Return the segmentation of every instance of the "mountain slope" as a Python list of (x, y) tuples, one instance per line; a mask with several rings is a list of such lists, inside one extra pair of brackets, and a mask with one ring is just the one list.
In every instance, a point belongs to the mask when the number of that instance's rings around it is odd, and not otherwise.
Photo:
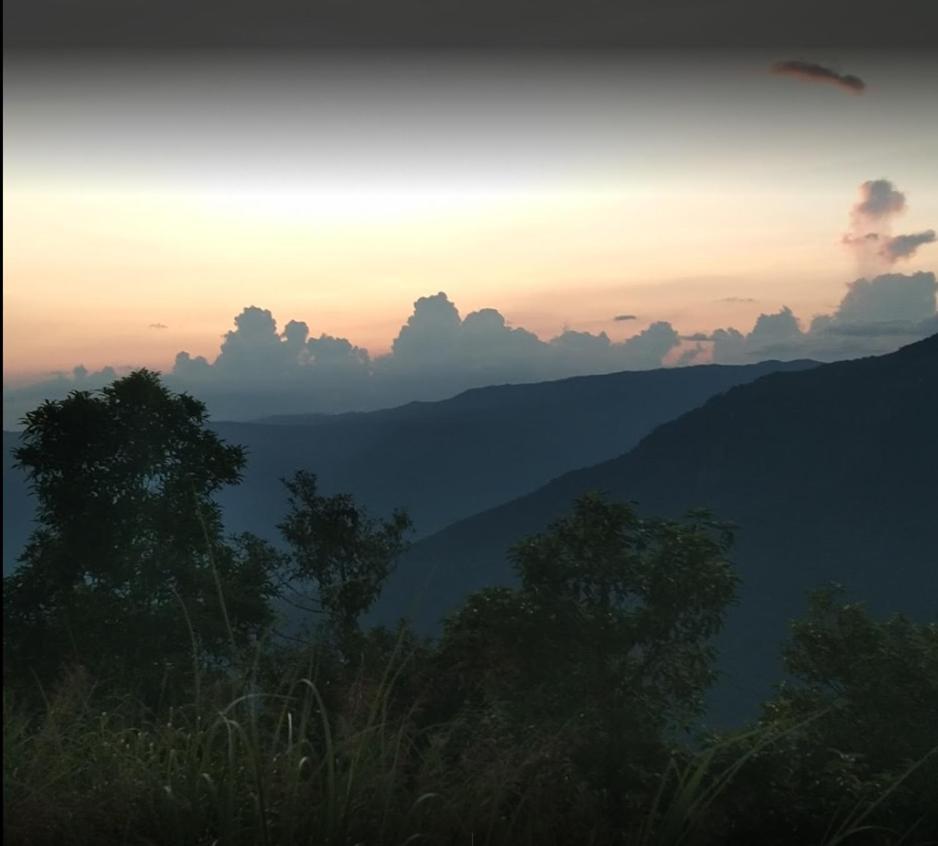
[[(286, 500), (280, 479), (303, 467), (317, 473), (324, 492), (350, 491), (372, 511), (381, 515), (400, 505), (409, 509), (420, 534), (427, 534), (461, 518), (533, 490), (559, 474), (622, 453), (659, 424), (697, 406), (715, 394), (778, 370), (795, 370), (815, 366), (812, 362), (770, 362), (744, 367), (709, 366), (619, 373), (532, 384), (500, 386), (471, 390), (442, 402), (414, 403), (378, 412), (275, 418), (254, 423), (215, 423), (214, 428), (227, 440), (245, 445), (250, 455), (243, 483), (220, 494), (229, 529), (253, 531), (273, 539), (276, 524), (284, 515)], [(11, 566), (31, 530), (31, 504), (26, 501), (21, 472), (10, 469), (17, 435), (4, 432), (4, 567)]]
[(788, 619), (801, 613), (805, 591), (831, 579), (846, 584), (856, 597), (870, 600), (873, 607), (919, 615), (938, 614), (938, 335), (889, 355), (832, 364), (805, 371), (772, 374), (711, 399), (705, 405), (659, 427), (627, 455), (564, 475), (533, 493), (456, 524), (414, 546), (391, 582), (377, 614), (388, 617), (407, 609), (426, 628), (473, 589), (513, 580), (504, 551), (522, 536), (542, 530), (550, 520), (567, 510), (575, 496), (593, 489), (636, 502), (645, 514), (675, 516), (700, 505), (740, 525), (734, 557), (743, 581), (739, 606), (732, 611), (721, 647), (729, 676), (720, 697), (723, 714), (763, 696), (767, 682), (778, 678), (777, 647)]

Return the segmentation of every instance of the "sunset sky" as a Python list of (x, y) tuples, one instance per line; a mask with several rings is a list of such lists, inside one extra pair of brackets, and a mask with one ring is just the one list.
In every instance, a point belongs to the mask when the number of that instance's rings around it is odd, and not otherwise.
[[(170, 367), (179, 350), (213, 359), (234, 315), (250, 304), (271, 310), (281, 326), (292, 319), (308, 322), (311, 331), (345, 337), (376, 355), (387, 351), (418, 297), (445, 291), (463, 314), (489, 306), (546, 340), (567, 328), (625, 339), (656, 321), (668, 321), (682, 334), (734, 325), (747, 332), (759, 314), (788, 305), (803, 322), (837, 307), (847, 285), (864, 270), (841, 241), (862, 182), (887, 178), (907, 197), (900, 230), (915, 233), (938, 225), (938, 62), (922, 52), (763, 49), (729, 52), (646, 51), (572, 58), (556, 55), (330, 53), (329, 58), (265, 53), (226, 55), (21, 56), (7, 63), (4, 87), (4, 379), (16, 383), (77, 365)], [(863, 78), (864, 92), (769, 72), (773, 63), (797, 57)], [(938, 246), (928, 245), (892, 269), (903, 272), (938, 269)]]

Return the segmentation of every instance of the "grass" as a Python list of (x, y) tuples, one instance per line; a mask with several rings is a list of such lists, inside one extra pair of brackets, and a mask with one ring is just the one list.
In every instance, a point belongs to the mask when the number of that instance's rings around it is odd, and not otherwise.
[[(13, 844), (121, 844), (234, 846), (466, 844), (480, 846), (571, 844), (667, 846), (720, 842), (709, 827), (712, 808), (732, 789), (752, 757), (804, 726), (742, 733), (672, 762), (658, 778), (628, 834), (619, 836), (603, 825), (599, 802), (564, 758), (562, 745), (502, 743), (498, 729), (483, 722), (469, 728), (471, 739), (454, 747), (451, 739), (468, 728), (455, 723), (418, 728), (417, 703), (401, 706), (393, 693), (407, 656), (394, 655), (377, 679), (360, 674), (340, 692), (320, 690), (315, 654), (294, 665), (272, 692), (259, 692), (246, 682), (202, 682), (192, 704), (155, 715), (131, 700), (104, 696), (82, 672), (76, 672), (37, 710), (26, 707), (7, 691), (4, 696), (4, 841)], [(869, 841), (876, 802), (856, 808), (828, 832), (827, 846), (849, 843), (924, 843), (897, 835)], [(900, 788), (905, 773), (886, 792)]]
[[(590, 729), (523, 727), (496, 706), (451, 714), (438, 724), (428, 721), (415, 667), (420, 650), (405, 647), (404, 629), (380, 662), (362, 660), (359, 671), (336, 665), (337, 652), (295, 647), (282, 665), (259, 646), (250, 660), (241, 660), (224, 610), (233, 658), (227, 675), (209, 674), (200, 663), (198, 643), (184, 604), (177, 595), (192, 643), (191, 700), (184, 706), (147, 708), (134, 698), (102, 690), (80, 668), (67, 675), (50, 695), (37, 683), (41, 706), (4, 687), (4, 841), (17, 846), (128, 844), (139, 846), (396, 846), (423, 844), (482, 846), (708, 846), (765, 843), (775, 824), (762, 813), (786, 815), (787, 808), (760, 807), (747, 783), (767, 753), (783, 758), (798, 747), (790, 742), (827, 712), (822, 711), (792, 723), (776, 722), (708, 741), (693, 750), (679, 746), (629, 794), (625, 828), (610, 823), (608, 785), (591, 783), (569, 740), (583, 741)], [(867, 791), (838, 806), (796, 839), (770, 842), (802, 846), (922, 846), (926, 813), (899, 831), (877, 823), (877, 813), (938, 757), (938, 747), (885, 780), (875, 795)], [(810, 788), (782, 795), (812, 800)], [(216, 574), (221, 606), (226, 603)]]

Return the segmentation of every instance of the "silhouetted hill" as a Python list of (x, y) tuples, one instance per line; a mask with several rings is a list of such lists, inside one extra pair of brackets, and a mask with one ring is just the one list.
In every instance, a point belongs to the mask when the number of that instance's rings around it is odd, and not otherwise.
[[(214, 427), (225, 439), (248, 447), (249, 461), (243, 484), (221, 494), (228, 526), (234, 530), (251, 530), (273, 539), (276, 524), (284, 515), (286, 501), (280, 479), (303, 467), (317, 473), (324, 492), (350, 491), (375, 513), (387, 513), (397, 506), (408, 507), (420, 534), (429, 534), (454, 521), (531, 491), (559, 474), (624, 452), (659, 424), (697, 406), (715, 394), (775, 371), (815, 367), (814, 362), (765, 362), (743, 367), (705, 366), (578, 377), (552, 382), (473, 389), (446, 401), (413, 403), (377, 412), (276, 418), (252, 423), (218, 422)], [(30, 533), (31, 504), (26, 501), (21, 472), (11, 470), (10, 452), (19, 436), (4, 432), (4, 566), (9, 568)]]
[(715, 700), (720, 715), (738, 716), (761, 698), (769, 681), (778, 678), (778, 641), (784, 636), (786, 620), (803, 612), (805, 591), (833, 579), (876, 608), (919, 615), (938, 614), (938, 335), (889, 355), (830, 364), (808, 370), (775, 373), (711, 399), (701, 407), (659, 427), (627, 455), (561, 476), (533, 493), (456, 524), (417, 544), (403, 561), (383, 599), (378, 615), (391, 616), (409, 607), (423, 628), (433, 628), (443, 611), (454, 608), (467, 593), (482, 586), (513, 581), (504, 551), (522, 536), (542, 530), (551, 519), (566, 511), (575, 497), (591, 489), (638, 502), (641, 513), (674, 516), (701, 505), (740, 525), (735, 560), (743, 580), (739, 607), (732, 612), (721, 647), (729, 676)]

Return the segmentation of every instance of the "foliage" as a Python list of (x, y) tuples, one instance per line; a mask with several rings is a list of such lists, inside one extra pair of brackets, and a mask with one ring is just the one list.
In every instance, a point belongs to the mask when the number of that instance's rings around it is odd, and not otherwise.
[(686, 522), (642, 519), (629, 504), (607, 502), (595, 494), (579, 498), (570, 515), (554, 522), (546, 533), (520, 542), (511, 553), (522, 583), (518, 589), (494, 588), (477, 593), (447, 622), (439, 657), (439, 674), (449, 680), (450, 706), (505, 713), (519, 726), (535, 724), (548, 736), (567, 738), (567, 752), (594, 784), (605, 785), (610, 813), (623, 813), (627, 795), (666, 763), (669, 734), (700, 713), (702, 693), (714, 678), (712, 637), (718, 632), (726, 606), (732, 601), (737, 580), (725, 557), (732, 539), (728, 528), (703, 514), (690, 515)]
[(397, 509), (387, 521), (374, 520), (347, 494), (324, 496), (319, 493), (316, 475), (306, 471), (298, 471), (290, 480), (283, 480), (289, 492), (289, 514), (278, 527), (290, 548), (291, 556), (290, 575), (297, 583), (314, 585), (320, 610), (325, 613), (334, 632), (348, 645), (358, 631), (358, 619), (377, 599), (396, 558), (407, 548), (405, 538), (413, 525), (405, 512)]
[(765, 831), (769, 822), (773, 835), (760, 841), (769, 844), (834, 841), (852, 832), (851, 842), (880, 843), (902, 838), (909, 843), (936, 842), (923, 839), (938, 826), (938, 624), (916, 623), (898, 615), (879, 621), (860, 604), (846, 601), (842, 588), (827, 587), (811, 594), (807, 615), (793, 622), (791, 636), (782, 653), (791, 678), (778, 686), (776, 695), (763, 705), (759, 727), (771, 732), (795, 725), (772, 747), (754, 751), (743, 772), (745, 786), (730, 793), (722, 809), (734, 834), (727, 842), (750, 843), (753, 830)]
[(94, 394), (77, 390), (61, 401), (48, 401), (26, 416), (22, 444), (13, 455), (25, 470), (38, 502), (38, 525), (14, 575), (4, 579), (5, 651), (13, 672), (29, 671), (48, 681), (66, 662), (91, 666), (97, 676), (154, 687), (191, 663), (194, 637), (200, 653), (210, 658), (231, 660), (231, 650), (247, 643), (271, 622), (269, 572), (273, 552), (259, 540), (245, 535), (233, 546), (223, 544), (221, 513), (212, 497), (221, 487), (238, 482), (246, 459), (242, 448), (224, 443), (208, 428), (205, 405), (190, 396), (170, 393), (154, 372), (139, 370)]
[[(168, 392), (155, 374), (140, 370), (94, 396), (82, 391), (32, 412), (17, 459), (27, 470), (40, 502), (40, 524), (17, 572), (5, 582), (5, 668), (4, 713), (4, 839), (11, 843), (277, 844), (592, 844), (599, 846), (790, 846), (922, 846), (938, 827), (938, 625), (895, 617), (879, 620), (832, 588), (816, 592), (784, 651), (790, 678), (764, 706), (761, 720), (744, 731), (701, 736), (686, 734), (702, 713), (702, 694), (715, 678), (713, 641), (738, 581), (729, 563), (731, 529), (699, 511), (681, 521), (641, 518), (632, 506), (589, 494), (576, 502), (571, 513), (511, 550), (520, 586), (482, 590), (448, 619), (439, 642), (418, 637), (406, 624), (360, 630), (359, 618), (376, 600), (411, 527), (405, 513), (374, 521), (347, 495), (321, 496), (314, 474), (302, 471), (289, 480), (290, 510), (281, 527), (288, 554), (249, 534), (224, 542), (214, 492), (238, 480), (246, 457), (209, 431), (201, 402)], [(300, 585), (312, 585), (327, 623), (313, 638), (269, 640), (271, 576), (282, 573)]]

